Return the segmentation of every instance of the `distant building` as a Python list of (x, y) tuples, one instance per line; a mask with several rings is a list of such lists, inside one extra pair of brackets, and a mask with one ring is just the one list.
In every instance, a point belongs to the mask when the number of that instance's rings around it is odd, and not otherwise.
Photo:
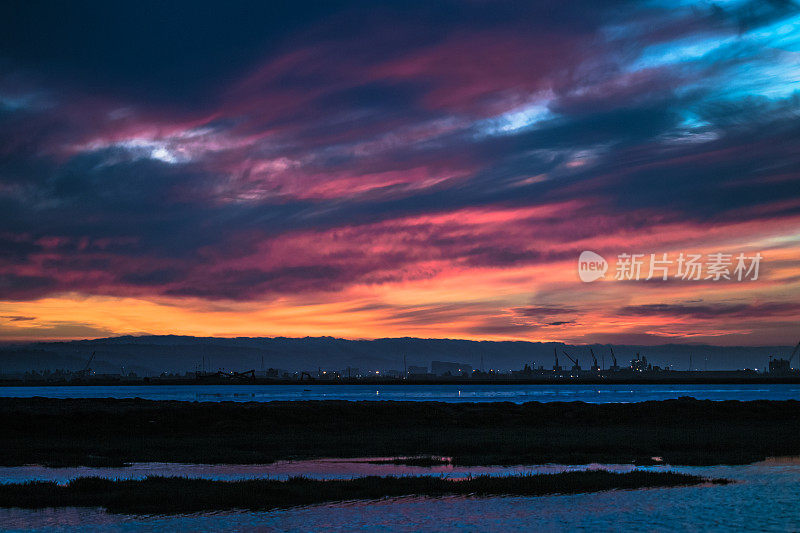
[(432, 361), (431, 366), (431, 372), (438, 376), (453, 376), (472, 375), (472, 368), (469, 364), (450, 362)]
[(775, 359), (770, 359), (769, 364), (769, 374), (789, 374), (791, 371), (789, 360), (781, 358), (777, 358)]
[(426, 375), (428, 372), (427, 366), (419, 366), (409, 365), (408, 368), (408, 375)]
[(261, 370), (255, 371), (254, 376), (261, 378), (287, 379), (293, 375), (288, 370), (276, 368), (269, 368), (266, 370)]
[(353, 367), (349, 367), (349, 366), (342, 372), (342, 376), (348, 378), (354, 378), (361, 377), (361, 373), (359, 368)]
[(642, 372), (652, 370), (652, 366), (648, 364), (646, 356), (640, 356), (638, 352), (636, 355), (636, 359), (630, 361), (630, 368), (635, 372)]

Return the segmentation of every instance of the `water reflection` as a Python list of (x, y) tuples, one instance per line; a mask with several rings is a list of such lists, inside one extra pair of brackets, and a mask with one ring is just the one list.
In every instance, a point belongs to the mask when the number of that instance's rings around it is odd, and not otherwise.
[(53, 509), (38, 511), (0, 508), (0, 524), (9, 529), (36, 529), (44, 531), (162, 531), (185, 530), (221, 531), (261, 530), (266, 531), (350, 531), (360, 529), (396, 532), (421, 530), (434, 532), (461, 529), (469, 531), (552, 531), (575, 530), (656, 531), (738, 531), (742, 530), (785, 531), (797, 530), (800, 518), (797, 494), (800, 487), (800, 461), (794, 460), (773, 460), (745, 466), (677, 467), (673, 470), (711, 477), (723, 477), (739, 481), (730, 485), (705, 485), (690, 487), (605, 492), (589, 494), (538, 497), (440, 498), (409, 497), (319, 505), (266, 512), (238, 512), (204, 513), (174, 516), (145, 516), (111, 515), (97, 509)]
[(0, 388), (0, 397), (99, 398), (140, 398), (152, 400), (264, 402), (270, 401), (323, 400), (385, 400), (408, 401), (477, 402), (506, 401), (517, 403), (533, 401), (547, 402), (558, 401), (580, 401), (598, 403), (655, 401), (690, 396), (698, 399), (719, 400), (800, 400), (800, 384), (758, 384), (712, 385), (660, 384), (638, 385), (580, 385), (558, 384), (516, 385), (446, 385), (185, 385), (4, 387)]

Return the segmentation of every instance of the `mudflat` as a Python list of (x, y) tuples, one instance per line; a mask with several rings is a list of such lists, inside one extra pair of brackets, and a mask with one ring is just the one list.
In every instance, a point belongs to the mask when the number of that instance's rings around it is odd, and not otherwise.
[(26, 464), (98, 466), (150, 461), (166, 462), (252, 464), (285, 459), (343, 457), (448, 456), (458, 465), (567, 463), (578, 464), (595, 462), (648, 464), (657, 460), (678, 465), (746, 464), (771, 456), (800, 455), (800, 401), (700, 401), (688, 398), (627, 404), (547, 403), (488, 403), (301, 401), (256, 403), (151, 401), (136, 399), (90, 399), (4, 398), (0, 400), (0, 465), (11, 466)]

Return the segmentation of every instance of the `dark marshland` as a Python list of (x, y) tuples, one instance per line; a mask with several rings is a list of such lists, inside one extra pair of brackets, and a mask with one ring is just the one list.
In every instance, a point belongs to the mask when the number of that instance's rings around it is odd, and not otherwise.
[(0, 464), (9, 466), (29, 464), (62, 465), (119, 465), (132, 462), (161, 462), (251, 464), (301, 458), (350, 457), (447, 456), (457, 465), (622, 463), (653, 464), (655, 456), (665, 463), (690, 465), (745, 464), (772, 456), (800, 455), (800, 401), (699, 401), (690, 398), (629, 404), (543, 403), (484, 403), (301, 401), (256, 403), (151, 401), (135, 399), (0, 399)]
[(585, 471), (556, 474), (498, 477), (483, 476), (464, 480), (448, 480), (429, 476), (407, 477), (365, 477), (349, 480), (317, 480), (294, 478), (287, 480), (214, 481), (197, 479), (152, 477), (141, 480), (118, 481), (95, 478), (81, 478), (64, 485), (46, 482), (0, 485), (0, 507), (38, 508), (59, 507), (102, 507), (112, 512), (129, 513), (183, 513), (237, 509), (261, 510), (338, 501), (372, 499), (412, 495), (434, 497), (457, 495), (466, 496), (540, 496), (550, 494), (570, 494), (618, 489), (632, 489), (694, 485), (705, 482), (726, 483), (721, 479), (708, 480), (698, 476), (668, 472), (650, 472), (638, 471), (622, 474), (603, 471)]

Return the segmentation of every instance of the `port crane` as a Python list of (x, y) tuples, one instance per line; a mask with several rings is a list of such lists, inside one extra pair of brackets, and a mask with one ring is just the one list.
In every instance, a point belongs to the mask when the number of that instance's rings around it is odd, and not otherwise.
[(590, 370), (593, 372), (599, 372), (600, 369), (598, 365), (598, 361), (594, 353), (592, 348), (590, 348), (590, 353), (593, 360), (593, 365), (592, 365)]
[(90, 365), (95, 357), (96, 352), (94, 350), (91, 355), (87, 361), (83, 369), (81, 370), (77, 373), (79, 378), (82, 378), (87, 376), (91, 371)]
[(769, 370), (770, 374), (786, 374), (792, 372), (791, 364), (800, 347), (800, 342), (798, 342), (788, 359), (778, 358), (774, 359), (770, 356), (769, 365)]
[(559, 372), (562, 371), (562, 367), (559, 364), (558, 356), (557, 354), (557, 350), (554, 346), (554, 354), (555, 362), (553, 367), (553, 371)]
[(566, 351), (562, 350), (565, 356), (566, 355), (569, 360), (573, 362), (573, 366), (571, 370), (576, 372), (580, 372), (582, 370), (580, 366), (577, 358), (572, 358)]
[(617, 359), (616, 358), (613, 350), (613, 346), (610, 346), (613, 364), (610, 368), (609, 370), (614, 371), (619, 371), (620, 369), (617, 363)]
[(251, 368), (251, 370), (240, 372), (235, 371), (227, 372), (220, 370), (215, 374), (218, 378), (227, 379), (234, 381), (244, 381), (248, 380), (255, 381), (255, 370)]
[(794, 357), (798, 352), (799, 349), (800, 351), (800, 342), (798, 342), (788, 360), (788, 364), (791, 370), (791, 364)]

